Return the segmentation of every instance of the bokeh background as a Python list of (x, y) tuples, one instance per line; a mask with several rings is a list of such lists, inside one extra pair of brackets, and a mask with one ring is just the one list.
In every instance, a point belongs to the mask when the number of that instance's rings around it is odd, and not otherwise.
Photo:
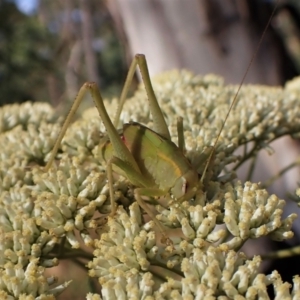
[[(134, 54), (139, 52), (147, 54), (151, 75), (174, 68), (187, 68), (199, 74), (214, 73), (222, 75), (228, 83), (237, 83), (241, 80), (260, 37), (274, 7), (274, 1), (260, 0), (188, 0), (184, 1), (178, 0), (57, 0), (0, 0), (0, 84), (1, 104), (30, 100), (51, 102), (55, 106), (72, 99), (84, 81), (92, 80), (97, 82), (105, 96), (118, 95), (129, 64)], [(252, 83), (281, 84), (299, 73), (300, 68), (299, 17), (300, 12), (299, 1), (281, 0), (259, 51), (258, 56), (251, 67), (247, 80)]]

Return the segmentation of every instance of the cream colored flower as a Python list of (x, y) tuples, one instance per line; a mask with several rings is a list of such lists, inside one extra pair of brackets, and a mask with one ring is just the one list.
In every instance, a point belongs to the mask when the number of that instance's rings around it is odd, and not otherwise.
[[(266, 286), (273, 285), (277, 298), (299, 299), (299, 278), (295, 276), (292, 291), (276, 272), (267, 275), (259, 274), (260, 258), (247, 259), (238, 249), (249, 240), (266, 235), (278, 241), (292, 237), (291, 227), (296, 214), (281, 218), (284, 201), (262, 189), (256, 183), (235, 181), (235, 169), (271, 141), (283, 135), (300, 135), (300, 94), (296, 84), (290, 83), (285, 89), (260, 86), (244, 86), (239, 96), (239, 101), (230, 115), (218, 142), (211, 162), (194, 198), (181, 203), (168, 194), (148, 205), (157, 213), (156, 217), (165, 228), (171, 244), (160, 243), (161, 234), (149, 216), (143, 214), (134, 198), (134, 187), (122, 175), (115, 174), (113, 188), (116, 202), (119, 206), (115, 216), (104, 219), (111, 209), (105, 162), (99, 159), (99, 145), (107, 135), (95, 109), (86, 111), (82, 118), (71, 124), (56, 156), (56, 162), (48, 172), (44, 172), (43, 167), (48, 159), (61, 125), (57, 122), (52, 109), (49, 105), (28, 103), (0, 108), (0, 270), (0, 296), (10, 299), (52, 299), (66, 288), (68, 283), (53, 288), (54, 279), (45, 277), (44, 270), (58, 264), (56, 249), (58, 245), (69, 253), (87, 253), (80, 247), (83, 243), (93, 251), (93, 259), (88, 262), (89, 275), (97, 278), (102, 286), (102, 295), (88, 294), (87, 299), (194, 299), (267, 299)], [(186, 156), (200, 175), (205, 171), (206, 161), (214, 144), (237, 87), (224, 85), (222, 78), (212, 75), (196, 76), (186, 70), (164, 73), (153, 80), (154, 89), (167, 121), (173, 141), (177, 143), (176, 121), (178, 116), (183, 117), (184, 133), (186, 145)], [(143, 86), (126, 103), (119, 122), (137, 121), (151, 127), (152, 123)], [(252, 141), (252, 148), (245, 148), (244, 154), (238, 157), (233, 153), (237, 148)], [(109, 115), (113, 116), (117, 102), (115, 98), (111, 103), (105, 102)], [(98, 233), (97, 240), (91, 235), (93, 231)]]

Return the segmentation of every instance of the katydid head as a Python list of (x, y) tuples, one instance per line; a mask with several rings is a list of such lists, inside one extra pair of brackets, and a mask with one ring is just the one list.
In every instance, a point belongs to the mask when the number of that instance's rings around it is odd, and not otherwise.
[(178, 201), (182, 201), (189, 200), (194, 197), (197, 191), (199, 183), (198, 177), (198, 173), (194, 170), (193, 169), (189, 169), (186, 173), (176, 179), (174, 186), (171, 188), (171, 192)]

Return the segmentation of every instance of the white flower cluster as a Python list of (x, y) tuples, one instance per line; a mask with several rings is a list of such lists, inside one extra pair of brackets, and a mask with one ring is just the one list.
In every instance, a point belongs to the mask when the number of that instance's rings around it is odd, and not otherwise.
[(97, 211), (106, 213), (111, 210), (110, 206), (106, 203), (108, 192), (106, 176), (104, 172), (91, 165), (87, 168), (82, 167), (80, 160), (74, 156), (72, 160), (65, 156), (61, 160), (60, 166), (57, 169), (53, 168), (46, 173), (39, 169), (33, 169), (33, 180), (35, 185), (32, 194), (35, 202), (34, 213), (38, 226), (43, 229), (48, 231), (52, 236), (61, 237), (65, 236), (70, 244), (74, 248), (79, 248), (80, 243), (75, 235), (78, 230), (84, 242), (87, 246), (91, 246), (93, 242), (90, 236), (87, 232), (87, 229), (95, 229), (99, 224), (93, 217)]
[(3, 145), (7, 145), (3, 148), (3, 152), (1, 153), (2, 159), (13, 159), (15, 158), (30, 161), (45, 161), (53, 148), (55, 141), (60, 129), (60, 124), (49, 124), (41, 122), (38, 127), (32, 124), (27, 124), (27, 128), (23, 129), (21, 125), (14, 128), (10, 131), (4, 133), (0, 138), (0, 143)]
[[(105, 216), (111, 211), (105, 161), (99, 161), (99, 146), (107, 137), (98, 115), (90, 110), (84, 113), (84, 117), (71, 125), (56, 156), (58, 166), (54, 166), (47, 172), (43, 171), (61, 125), (56, 122), (53, 111), (48, 105), (27, 103), (0, 108), (0, 275), (0, 296), (4, 299), (51, 299), (66, 288), (68, 282), (53, 288), (54, 278), (45, 276), (44, 269), (58, 265), (59, 256), (58, 247), (68, 254), (80, 253), (85, 257), (92, 257), (81, 246), (93, 249), (93, 260), (88, 263), (89, 274), (98, 279), (102, 287), (102, 294), (88, 294), (87, 299), (254, 299), (268, 299), (265, 288), (272, 284), (277, 297), (288, 297), (295, 300), (299, 294), (299, 278), (294, 279), (293, 290), (289, 291), (287, 283), (282, 283), (279, 274), (273, 273), (267, 276), (258, 273), (259, 257), (248, 260), (238, 251), (247, 240), (267, 235), (276, 240), (282, 240), (292, 237), (291, 227), (295, 214), (282, 219), (283, 201), (261, 189), (257, 184), (233, 182), (234, 173), (224, 169), (237, 160), (241, 163), (270, 141), (285, 134), (297, 134), (300, 130), (299, 89), (290, 83), (285, 89), (251, 86), (245, 87), (239, 96), (239, 102), (230, 116), (222, 134), (202, 185), (200, 184), (195, 198), (180, 204), (169, 195), (161, 197), (155, 206), (149, 203), (149, 207), (158, 213), (156, 217), (166, 229), (165, 233), (172, 242), (168, 245), (160, 242), (160, 235), (153, 220), (142, 213), (134, 198), (134, 187), (126, 179), (116, 174), (113, 186), (116, 201), (119, 205), (116, 215), (108, 218), (107, 224)], [(196, 76), (186, 71), (167, 73), (154, 79), (154, 89), (167, 120), (173, 141), (177, 143), (176, 116), (183, 116), (187, 157), (198, 172), (202, 174), (207, 156), (215, 140), (235, 91), (236, 87), (224, 86), (221, 78), (212, 75)], [(151, 127), (151, 120), (144, 88), (138, 90), (134, 97), (126, 102), (121, 118), (122, 123), (133, 119)], [(254, 141), (254, 147), (239, 158), (233, 154), (236, 147)], [(114, 99), (110, 104), (106, 103), (109, 115), (113, 116), (116, 104)], [(98, 239), (92, 237), (96, 231)]]
[(0, 108), (0, 141), (1, 145), (0, 160), (0, 287), (0, 299), (52, 299), (66, 288), (69, 283), (65, 283), (56, 287), (51, 287), (56, 281), (54, 277), (47, 277), (44, 273), (45, 267), (49, 268), (58, 265), (58, 259), (47, 257), (58, 242), (57, 238), (38, 226), (35, 214), (35, 205), (32, 193), (34, 188), (33, 175), (30, 165), (39, 162), (43, 162), (53, 146), (60, 124), (50, 124), (56, 121), (53, 109), (47, 104), (41, 103), (33, 104), (28, 102), (20, 105), (8, 105)]
[(49, 104), (45, 103), (36, 103), (26, 102), (22, 104), (17, 104), (7, 105), (3, 106), (0, 111), (0, 133), (10, 130), (19, 125), (26, 129), (29, 124), (35, 125), (35, 127), (39, 127), (41, 122), (43, 121), (47, 123), (52, 123), (57, 122), (57, 118), (55, 117), (55, 113), (53, 108)]
[(49, 286), (56, 282), (55, 277), (51, 277), (45, 278), (43, 273), (45, 268), (40, 266), (37, 259), (32, 259), (25, 268), (20, 264), (13, 264), (9, 262), (5, 264), (1, 267), (0, 274), (0, 295), (1, 299), (5, 299), (12, 300), (16, 299), (23, 300), (28, 300), (32, 299), (41, 300), (48, 300), (55, 299), (55, 295), (60, 294), (70, 283), (70, 281), (51, 289), (50, 290)]
[(38, 163), (43, 164), (52, 150), (61, 125), (55, 116), (53, 108), (49, 104), (43, 103), (36, 103), (26, 102), (21, 104), (6, 105), (0, 109), (0, 142), (1, 146), (0, 157), (0, 173), (1, 177), (0, 184), (0, 192), (8, 191), (10, 187), (14, 187), (17, 183), (19, 186), (32, 183), (32, 176), (29, 165)]
[(290, 294), (288, 283), (282, 283), (280, 276), (276, 271), (267, 276), (259, 273), (260, 257), (255, 257), (251, 260), (247, 260), (244, 254), (231, 250), (223, 244), (216, 246), (210, 243), (199, 243), (195, 237), (193, 245), (182, 239), (180, 243), (168, 246), (157, 244), (155, 234), (150, 223), (146, 225), (141, 223), (139, 206), (135, 203), (130, 206), (128, 215), (120, 206), (117, 212), (117, 218), (109, 219), (108, 225), (109, 231), (103, 229), (100, 239), (95, 242), (94, 260), (88, 263), (90, 276), (99, 278), (102, 289), (102, 298), (98, 298), (91, 294), (86, 299), (124, 299), (268, 299), (267, 286), (272, 284), (278, 300), (282, 297), (289, 297), (289, 299), (298, 299), (300, 292), (299, 285), (300, 281), (297, 276), (294, 280), (294, 288)]
[(297, 214), (292, 214), (282, 221), (283, 206), (285, 205), (285, 201), (280, 199), (275, 195), (268, 195), (267, 191), (263, 189), (259, 189), (258, 184), (253, 184), (246, 181), (244, 189), (239, 182), (225, 194), (225, 214), (224, 221), (229, 232), (235, 237), (239, 237), (243, 241), (249, 238), (258, 238), (264, 235), (268, 235), (273, 239), (279, 241), (293, 237), (293, 232), (290, 231), (293, 221), (297, 218)]
[(216, 229), (217, 224), (224, 223), (228, 231), (233, 237), (224, 244), (230, 249), (238, 250), (244, 243), (247, 239), (255, 239), (267, 235), (275, 240), (280, 241), (294, 237), (291, 229), (293, 222), (297, 217), (296, 213), (289, 215), (286, 219), (282, 219), (283, 208), (285, 201), (278, 198), (274, 195), (269, 195), (266, 190), (259, 188), (258, 184), (247, 182), (243, 186), (240, 181), (223, 185), (216, 183), (210, 183), (214, 186), (207, 194), (201, 196), (200, 204), (196, 205), (197, 199), (192, 206), (187, 202), (173, 204), (168, 209), (158, 206), (157, 209), (160, 213), (157, 217), (164, 225), (170, 228), (181, 228), (184, 235), (185, 239), (190, 241), (195, 245), (203, 243), (203, 239), (208, 242), (212, 243), (216, 243), (223, 239), (226, 234), (225, 229)]

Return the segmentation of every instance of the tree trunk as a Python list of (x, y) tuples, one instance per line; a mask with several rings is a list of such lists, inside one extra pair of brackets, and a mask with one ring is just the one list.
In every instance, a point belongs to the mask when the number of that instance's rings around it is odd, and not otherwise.
[[(148, 61), (151, 75), (175, 68), (186, 68), (200, 74), (215, 73), (223, 76), (228, 83), (239, 83), (245, 72), (258, 43), (258, 37), (253, 36), (253, 30), (249, 28), (246, 16), (242, 5), (244, 1), (216, 0), (204, 0), (200, 1), (194, 0), (113, 0), (108, 2), (109, 9), (117, 23), (119, 31), (125, 30), (121, 34), (128, 38), (131, 58), (135, 53), (145, 53)], [(247, 82), (256, 83), (275, 84), (279, 83), (278, 71), (275, 63), (276, 57), (275, 47), (270, 47), (270, 39), (267, 37), (260, 50), (260, 58), (255, 61), (251, 67), (247, 78)]]

